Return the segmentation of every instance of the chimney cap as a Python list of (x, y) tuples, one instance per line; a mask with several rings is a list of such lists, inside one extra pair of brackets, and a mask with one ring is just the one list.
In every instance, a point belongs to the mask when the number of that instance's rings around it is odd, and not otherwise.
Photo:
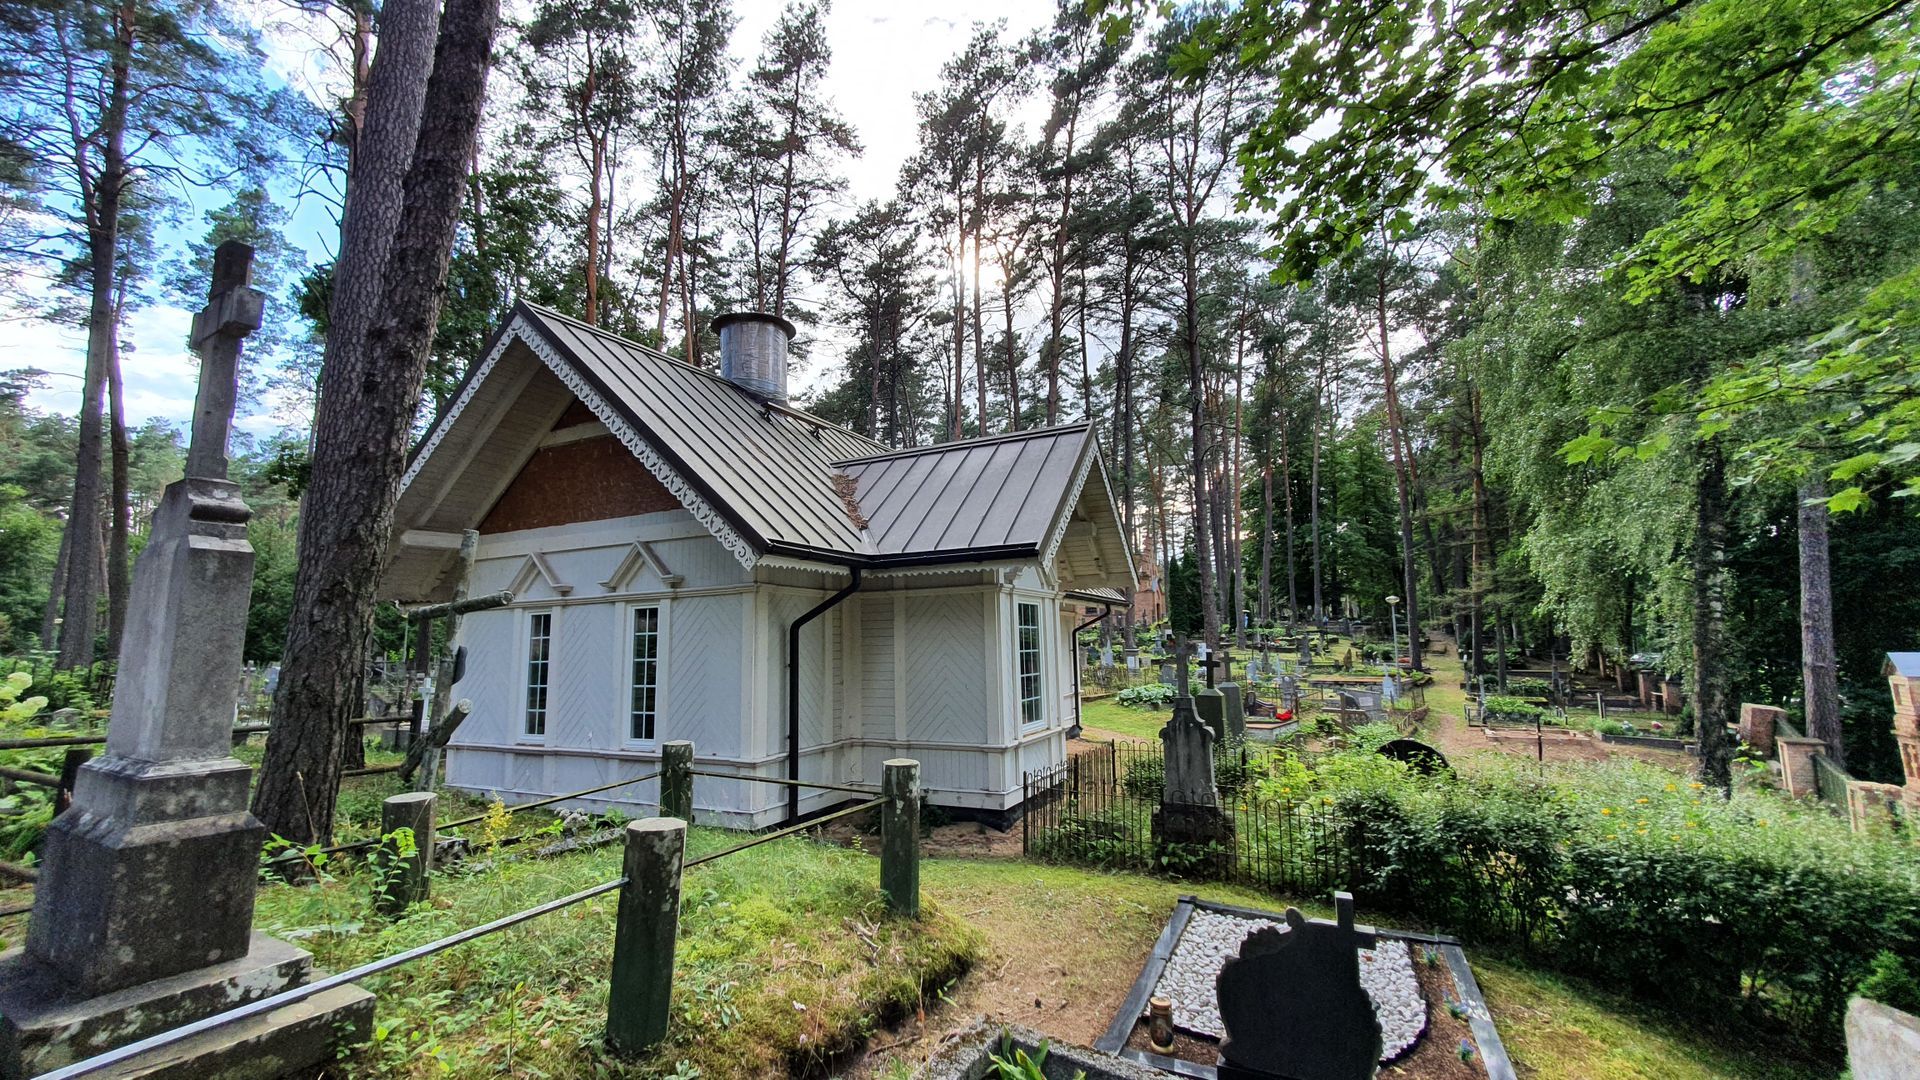
[(729, 325), (745, 322), (766, 322), (781, 327), (789, 341), (798, 333), (795, 324), (783, 317), (764, 311), (736, 311), (722, 314), (714, 317), (711, 322), (711, 328), (716, 332)]

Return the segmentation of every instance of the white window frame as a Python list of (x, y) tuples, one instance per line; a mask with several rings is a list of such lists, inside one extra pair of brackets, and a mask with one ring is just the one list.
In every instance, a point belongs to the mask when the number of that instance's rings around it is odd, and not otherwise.
[[(661, 724), (667, 713), (667, 667), (670, 608), (665, 598), (632, 601), (623, 606), (622, 662), (619, 669), (622, 689), (621, 699), (626, 705), (622, 734), (622, 744), (634, 748), (656, 748), (661, 740)], [(633, 728), (634, 657), (633, 652), (636, 620), (644, 609), (656, 612), (655, 625), (653, 727), (652, 736), (645, 738), (636, 737)]]
[[(556, 633), (558, 621), (556, 608), (527, 609), (519, 622), (517, 675), (518, 681), (518, 740), (545, 743), (550, 726), (552, 693), (554, 686)], [(545, 616), (545, 655), (541, 659), (540, 704), (538, 710), (540, 730), (536, 732), (529, 730), (535, 713), (532, 697), (533, 689), (533, 631), (536, 620)]]
[[(1047, 724), (1046, 683), (1046, 650), (1044, 622), (1041, 616), (1043, 606), (1039, 600), (1028, 600), (1015, 597), (1013, 604), (1014, 701), (1021, 731), (1029, 731), (1042, 728)], [(1028, 610), (1032, 610), (1034, 638), (1031, 651), (1022, 641), (1023, 614)], [(1032, 671), (1028, 671), (1024, 665), (1030, 651), (1032, 658)], [(1033, 682), (1033, 694), (1027, 693), (1027, 681), (1030, 677)], [(1033, 705), (1033, 716), (1029, 716), (1028, 703)]]

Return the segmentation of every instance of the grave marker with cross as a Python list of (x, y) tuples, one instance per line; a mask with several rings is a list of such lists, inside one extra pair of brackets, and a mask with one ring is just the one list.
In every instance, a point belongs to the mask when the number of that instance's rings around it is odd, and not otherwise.
[[(232, 240), (216, 250), (208, 305), (196, 319), (191, 341), (203, 358), (185, 477), (167, 486), (134, 571), (105, 754), (79, 768), (71, 806), (47, 827), (26, 948), (0, 959), (0, 1076), (31, 1075), (305, 982), (312, 969), (310, 953), (251, 929), (264, 827), (248, 810), (250, 767), (230, 756), (236, 685), (240, 674), (254, 559), (245, 528), (251, 512), (225, 473), (241, 341), (260, 325), (264, 295), (248, 286), (253, 249)], [(261, 1020), (244, 1052), (293, 1072), (333, 1057), (331, 1038), (314, 1039), (287, 1017)], [(301, 1019), (350, 1043), (364, 1038), (372, 1016), (372, 996), (350, 986), (308, 998)], [(157, 1052), (189, 1075), (211, 1075), (230, 1066), (224, 1042), (180, 1059), (178, 1050)]]

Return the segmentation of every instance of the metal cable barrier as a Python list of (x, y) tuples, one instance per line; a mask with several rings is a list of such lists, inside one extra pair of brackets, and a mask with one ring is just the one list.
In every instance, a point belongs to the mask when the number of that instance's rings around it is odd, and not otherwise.
[[(71, 1080), (115, 1066), (222, 1026), (265, 1014), (333, 989), (365, 979), (533, 919), (620, 890), (630, 883), (624, 876), (415, 947), (149, 1037), (41, 1075), (36, 1080)], [(803, 822), (760, 835), (730, 847), (683, 862), (683, 871), (877, 807), (888, 801), (883, 795)], [(510, 814), (659, 777), (658, 772), (514, 806)], [(872, 796), (869, 790), (692, 770), (693, 775), (821, 788)], [(435, 826), (452, 828), (479, 822), (488, 815), (480, 814)], [(376, 839), (322, 849), (331, 853), (373, 845)]]
[(269, 1012), (335, 988), (382, 973), (416, 960), (543, 915), (616, 891), (627, 883), (622, 877), (492, 921), (410, 949), (159, 1034), (42, 1075), (37, 1080), (68, 1080), (80, 1077), (221, 1026)]
[[(662, 773), (657, 770), (650, 773), (568, 793), (547, 797), (505, 808), (510, 815), (572, 799), (603, 792), (660, 777)], [(356, 841), (342, 843), (319, 849), (315, 854), (333, 854), (363, 849), (377, 845), (381, 838), (377, 836)], [(478, 823), (489, 817), (487, 811), (447, 822), (435, 823), (435, 831), (454, 829)]]

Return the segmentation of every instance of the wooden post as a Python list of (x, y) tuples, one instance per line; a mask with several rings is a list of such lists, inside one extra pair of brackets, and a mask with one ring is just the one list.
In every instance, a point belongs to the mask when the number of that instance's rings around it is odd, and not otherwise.
[[(429, 892), (429, 874), (435, 842), (435, 814), (437, 795), (430, 792), (413, 792), (388, 797), (382, 804), (381, 838), (378, 859), (382, 887), (376, 906), (382, 914), (393, 916), (403, 913), (413, 904), (427, 899)], [(405, 853), (392, 835), (402, 829), (410, 830), (412, 837), (411, 853)]]
[(92, 750), (83, 748), (68, 748), (64, 753), (59, 783), (55, 796), (54, 811), (56, 816), (64, 812), (71, 805), (79, 770), (91, 758)]
[(662, 817), (673, 818), (691, 824), (693, 816), (692, 785), (693, 778), (691, 773), (694, 755), (694, 742), (685, 740), (667, 741), (662, 746), (660, 813)]
[(607, 1041), (614, 1052), (632, 1056), (654, 1047), (665, 1037), (668, 1023), (683, 861), (687, 824), (683, 820), (661, 817), (628, 823), (623, 868), (625, 883), (620, 889), (608, 1004)]
[(920, 911), (919, 859), (920, 855), (919, 820), (920, 816), (919, 762), (911, 759), (891, 759), (884, 762), (882, 793), (886, 800), (881, 806), (881, 882), (891, 913), (909, 918), (918, 918)]

